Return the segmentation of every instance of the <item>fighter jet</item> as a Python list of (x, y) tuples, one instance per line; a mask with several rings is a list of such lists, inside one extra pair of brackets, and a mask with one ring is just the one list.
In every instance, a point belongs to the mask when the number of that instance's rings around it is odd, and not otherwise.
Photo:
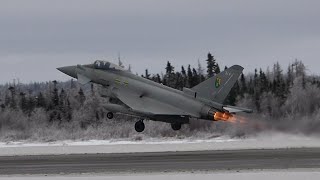
[(104, 108), (109, 111), (106, 118), (112, 119), (115, 113), (128, 115), (140, 119), (135, 124), (135, 130), (142, 133), (145, 129), (144, 120), (148, 120), (159, 121), (171, 124), (172, 129), (176, 131), (181, 129), (183, 124), (189, 124), (191, 118), (202, 120), (216, 121), (223, 120), (225, 121), (233, 117), (235, 113), (242, 112), (251, 113), (252, 110), (238, 107), (230, 106), (223, 104), (229, 93), (243, 71), (243, 66), (235, 65), (212, 77), (192, 88), (183, 88), (183, 91), (177, 90), (133, 74), (117, 65), (107, 61), (97, 60), (92, 64), (69, 66), (57, 68), (60, 71), (72, 77), (78, 79), (79, 84), (95, 83), (103, 86), (103, 90), (102, 95), (109, 98), (108, 103), (104, 104)]

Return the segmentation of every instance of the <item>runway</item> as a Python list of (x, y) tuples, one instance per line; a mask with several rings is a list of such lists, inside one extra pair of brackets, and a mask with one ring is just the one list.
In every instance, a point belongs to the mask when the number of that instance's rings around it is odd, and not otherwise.
[(276, 169), (307, 168), (320, 168), (320, 148), (302, 148), (300, 149), (257, 150), (239, 150), (217, 151), (181, 152), (142, 153), (122, 154), (98, 154), (43, 156), (27, 156), (5, 157), (0, 157), (0, 175), (22, 175), (26, 174), (30, 175), (45, 174), (69, 174), (92, 173), (118, 173), (163, 172), (207, 171), (233, 170)]

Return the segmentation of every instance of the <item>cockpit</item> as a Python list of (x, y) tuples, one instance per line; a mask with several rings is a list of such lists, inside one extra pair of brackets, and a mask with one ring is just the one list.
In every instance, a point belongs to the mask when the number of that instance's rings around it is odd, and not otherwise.
[(122, 67), (117, 65), (110, 62), (99, 60), (98, 60), (94, 62), (94, 67), (95, 69), (108, 70), (117, 70), (122, 71), (125, 69)]

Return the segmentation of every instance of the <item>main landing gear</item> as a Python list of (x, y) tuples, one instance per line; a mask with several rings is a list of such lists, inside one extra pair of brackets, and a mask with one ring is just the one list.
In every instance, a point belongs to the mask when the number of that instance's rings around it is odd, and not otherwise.
[[(135, 130), (140, 133), (144, 131), (145, 129), (145, 125), (143, 121), (144, 120), (141, 120), (135, 123)], [(181, 129), (182, 125), (183, 124), (178, 123), (174, 123), (172, 124), (171, 125), (172, 129), (175, 131), (179, 131)]]
[(135, 130), (140, 133), (144, 131), (145, 129), (145, 125), (143, 121), (141, 120), (135, 123)]
[[(145, 125), (143, 121), (144, 120), (139, 120), (139, 121), (135, 123), (135, 130), (140, 133), (144, 131), (145, 129)], [(182, 125), (181, 123), (172, 123), (171, 126), (174, 131), (179, 131), (181, 129)], [(113, 119), (114, 117), (114, 116), (113, 112), (108, 112), (107, 114), (107, 118), (109, 119)]]
[(182, 125), (179, 123), (175, 123), (171, 124), (172, 129), (175, 131), (177, 131), (181, 129)]

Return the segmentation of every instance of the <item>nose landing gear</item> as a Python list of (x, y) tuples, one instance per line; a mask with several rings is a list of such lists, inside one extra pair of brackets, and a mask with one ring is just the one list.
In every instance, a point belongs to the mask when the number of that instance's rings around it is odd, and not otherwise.
[(114, 114), (112, 112), (108, 112), (107, 115), (108, 120), (109, 119), (113, 119), (114, 118)]

